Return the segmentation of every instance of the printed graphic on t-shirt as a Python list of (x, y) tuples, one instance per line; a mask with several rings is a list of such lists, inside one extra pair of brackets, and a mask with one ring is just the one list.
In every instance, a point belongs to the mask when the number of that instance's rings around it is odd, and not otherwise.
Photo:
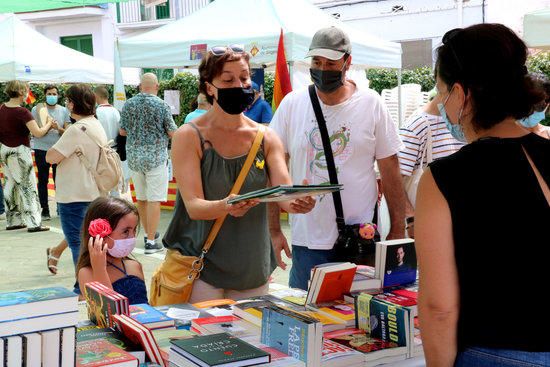
[[(313, 128), (307, 134), (307, 139), (308, 143), (307, 148), (308, 161), (311, 162), (309, 166), (309, 176), (313, 178), (312, 183), (317, 184), (323, 184), (330, 183), (325, 154), (320, 131), (316, 123)], [(350, 142), (351, 130), (348, 123), (342, 123), (342, 125), (329, 136), (333, 153), (334, 160), (337, 172), (339, 172), (339, 168), (351, 157), (353, 150)]]

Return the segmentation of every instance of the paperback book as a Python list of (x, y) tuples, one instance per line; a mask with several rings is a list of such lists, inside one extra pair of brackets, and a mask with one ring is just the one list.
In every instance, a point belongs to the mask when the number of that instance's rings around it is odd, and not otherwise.
[(382, 279), (382, 287), (396, 286), (414, 283), (417, 277), (417, 260), (414, 241), (413, 239), (401, 239), (397, 240), (380, 241), (376, 243), (376, 278)]
[(343, 189), (343, 185), (339, 184), (340, 185), (281, 185), (259, 190), (254, 191), (241, 195), (239, 195), (228, 200), (228, 204), (236, 203), (244, 200), (257, 199), (261, 202), (273, 202), (293, 200), (297, 198), (308, 196), (316, 196), (331, 193), (335, 191), (339, 191)]
[(76, 352), (76, 366), (85, 367), (98, 367), (102, 366), (125, 367), (137, 367), (139, 363), (138, 359), (134, 356), (106, 341), (101, 339), (91, 340), (77, 343)]
[(314, 304), (343, 299), (343, 295), (350, 292), (356, 270), (356, 265), (348, 262), (346, 263), (339, 263), (331, 265), (321, 265), (314, 268), (312, 277), (307, 296), (306, 304)]
[(261, 335), (261, 343), (277, 349), (286, 354), (302, 361), (308, 366), (318, 366), (320, 363), (320, 359), (322, 348), (322, 324), (316, 319), (276, 306), (271, 306), (263, 309), (263, 313)]
[(173, 319), (169, 317), (165, 314), (151, 306), (147, 304), (135, 304), (129, 306), (130, 316), (134, 319), (150, 329), (154, 329), (170, 327), (174, 327), (175, 323)]
[(220, 366), (230, 366), (235, 367), (256, 365), (270, 362), (270, 354), (242, 340), (227, 333), (219, 333), (217, 334), (198, 336), (194, 338), (184, 339), (176, 339), (171, 341), (170, 360), (177, 364), (181, 359), (183, 362), (190, 361), (201, 367)]

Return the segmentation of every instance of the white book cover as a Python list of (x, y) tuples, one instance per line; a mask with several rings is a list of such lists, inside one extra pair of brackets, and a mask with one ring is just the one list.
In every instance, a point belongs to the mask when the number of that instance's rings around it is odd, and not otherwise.
[(64, 328), (61, 332), (61, 367), (74, 367), (76, 358), (75, 354), (76, 346), (76, 330), (73, 326), (68, 328)]
[(22, 340), (21, 336), (11, 336), (6, 338), (7, 346), (7, 356), (6, 361), (7, 359), (6, 367), (22, 367), (23, 355), (22, 351), (23, 349)]
[(59, 367), (60, 363), (60, 330), (51, 330), (49, 331), (44, 331), (41, 333), (42, 337), (42, 367)]
[(32, 333), (23, 335), (23, 342), (25, 346), (24, 350), (25, 354), (24, 356), (25, 362), (25, 367), (40, 367), (42, 362), (42, 339), (40, 333)]
[(70, 312), (39, 317), (31, 318), (25, 318), (17, 320), (2, 322), (0, 322), (0, 336), (18, 335), (23, 334), (37, 332), (43, 330), (48, 330), (72, 326), (74, 326), (78, 323), (79, 315), (78, 310), (73, 312)]

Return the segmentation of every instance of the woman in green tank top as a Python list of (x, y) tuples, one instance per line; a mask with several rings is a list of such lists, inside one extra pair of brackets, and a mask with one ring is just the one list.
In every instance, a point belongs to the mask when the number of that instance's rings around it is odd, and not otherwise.
[[(174, 174), (179, 188), (174, 215), (163, 241), (167, 248), (177, 250), (184, 255), (198, 256), (215, 219), (229, 213), (210, 250), (205, 257), (205, 265), (199, 279), (195, 281), (190, 303), (212, 299), (223, 298), (239, 299), (267, 293), (267, 280), (277, 264), (272, 247), (268, 228), (266, 204), (261, 204), (255, 199), (231, 205), (227, 204), (228, 195), (246, 159), (260, 125), (244, 116), (243, 111), (252, 103), (254, 96), (251, 85), (249, 55), (241, 49), (233, 47), (214, 47), (206, 56), (199, 67), (200, 79), (200, 90), (213, 106), (209, 111), (192, 122), (179, 128), (173, 136), (172, 155)], [(268, 128), (240, 192), (244, 193), (270, 186), (292, 184), (286, 164), (283, 145), (275, 133)], [(308, 197), (303, 199), (280, 203), (281, 208), (291, 213), (307, 213), (315, 206), (315, 199)]]

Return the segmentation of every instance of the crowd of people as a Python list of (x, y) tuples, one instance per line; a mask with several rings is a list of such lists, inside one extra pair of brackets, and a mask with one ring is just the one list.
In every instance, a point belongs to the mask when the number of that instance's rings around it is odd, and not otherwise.
[[(130, 257), (142, 224), (145, 254), (167, 250), (166, 261), (187, 255), (205, 260), (192, 287), (190, 302), (219, 298), (242, 299), (267, 293), (270, 275), (277, 266), (286, 269), (281, 252), (292, 258), (289, 286), (306, 289), (313, 266), (341, 260), (339, 249), (348, 227), (376, 223), (379, 192), (384, 192), (391, 219), (387, 239), (415, 238), (420, 272), (419, 314), (426, 360), (432, 366), (548, 365), (550, 350), (545, 333), (550, 327), (550, 318), (542, 316), (535, 322), (504, 323), (510, 315), (508, 305), (495, 304), (495, 299), (521, 288), (527, 295), (545, 288), (548, 278), (545, 272), (545, 225), (550, 217), (550, 129), (540, 124), (549, 110), (550, 83), (545, 76), (526, 72), (527, 47), (510, 29), (498, 24), (483, 24), (448, 31), (436, 53), (436, 86), (429, 103), (407, 120), (399, 131), (378, 93), (362, 87), (346, 76), (352, 62), (351, 39), (335, 26), (316, 31), (308, 51), (312, 86), (289, 93), (272, 116), (259, 87), (252, 82), (249, 55), (237, 45), (210, 48), (199, 66), (200, 91), (194, 110), (178, 129), (167, 104), (158, 97), (158, 80), (150, 72), (142, 76), (139, 94), (128, 100), (120, 114), (108, 102), (107, 89), (74, 84), (66, 92), (65, 107), (60, 106), (56, 86), (45, 86), (45, 104), (30, 111), (22, 107), (29, 85), (15, 80), (6, 84), (9, 100), (0, 107), (0, 157), (5, 179), (3, 191), (7, 230), (26, 228), (30, 232), (49, 230), (41, 222), (51, 218), (47, 198), (47, 172), (53, 167), (57, 206), (65, 241), (47, 251), (51, 272), (57, 271), (56, 262), (65, 247), (70, 247), (76, 271), (76, 292), (88, 281), (97, 280), (129, 297), (132, 303), (148, 301), (141, 263)], [(135, 186), (137, 206), (119, 197), (117, 189), (107, 195), (99, 192), (88, 166), (98, 162), (98, 146), (121, 136), (126, 136), (125, 150), (128, 173)], [(284, 184), (333, 184), (335, 179), (346, 188), (339, 195), (301, 198), (267, 205), (254, 199), (228, 204), (237, 182), (243, 192)], [(167, 199), (169, 145), (170, 139), (172, 166), (178, 189), (173, 217), (160, 243), (158, 228), (161, 202)], [(291, 214), (292, 242), (288, 242), (280, 227), (280, 208)], [(507, 231), (513, 214), (522, 216), (528, 229), (515, 236)], [(31, 134), (38, 173), (38, 185), (32, 167)], [(404, 264), (404, 249), (396, 254), (398, 265)], [(215, 237), (205, 252), (205, 241), (214, 230)], [(48, 113), (44, 122), (40, 116), (43, 107)], [(506, 273), (505, 267), (514, 267), (514, 273)]]

